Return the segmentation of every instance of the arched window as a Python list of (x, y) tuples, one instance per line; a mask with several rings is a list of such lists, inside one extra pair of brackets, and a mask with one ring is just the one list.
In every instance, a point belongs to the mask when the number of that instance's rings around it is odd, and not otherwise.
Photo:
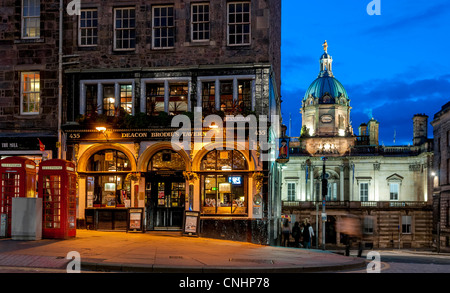
[(89, 158), (87, 165), (87, 171), (106, 172), (127, 171), (131, 171), (131, 164), (127, 156), (122, 152), (117, 150), (111, 149), (103, 150), (96, 153)]
[(241, 152), (234, 150), (214, 150), (207, 153), (202, 159), (200, 168), (201, 172), (200, 180), (202, 196), (202, 214), (221, 215), (246, 215), (248, 203), (248, 176), (245, 172), (248, 168), (247, 161)]
[(222, 171), (243, 170), (247, 170), (248, 168), (245, 158), (241, 152), (234, 150), (214, 150), (209, 152), (202, 158), (201, 167), (201, 171)]
[(126, 177), (132, 170), (131, 162), (124, 152), (112, 149), (105, 149), (94, 154), (88, 159), (86, 170), (86, 208), (97, 207), (125, 207), (128, 199), (129, 202), (131, 196), (131, 181)]
[(148, 171), (173, 170), (185, 170), (185, 162), (180, 154), (172, 150), (163, 150), (154, 154), (150, 160), (148, 166)]

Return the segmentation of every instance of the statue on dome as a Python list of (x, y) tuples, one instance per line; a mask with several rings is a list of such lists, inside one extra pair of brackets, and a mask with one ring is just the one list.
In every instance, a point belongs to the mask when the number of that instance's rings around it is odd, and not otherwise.
[(324, 47), (324, 51), (327, 52), (328, 45), (326, 39), (324, 43), (322, 46)]

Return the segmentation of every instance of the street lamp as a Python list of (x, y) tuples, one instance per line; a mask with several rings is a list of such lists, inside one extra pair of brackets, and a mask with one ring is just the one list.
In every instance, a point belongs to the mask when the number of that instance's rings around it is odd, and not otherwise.
[(323, 250), (325, 250), (325, 230), (326, 214), (326, 210), (325, 206), (326, 202), (326, 197), (328, 189), (328, 181), (326, 177), (326, 171), (325, 163), (327, 159), (327, 157), (322, 157), (323, 164), (322, 179), (322, 201), (323, 199), (322, 206), (322, 242)]

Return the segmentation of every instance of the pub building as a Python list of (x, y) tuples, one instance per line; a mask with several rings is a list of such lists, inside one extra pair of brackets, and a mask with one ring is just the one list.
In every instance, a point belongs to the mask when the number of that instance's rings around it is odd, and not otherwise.
[[(78, 175), (78, 227), (102, 230), (126, 230), (127, 210), (131, 208), (143, 209), (144, 230), (182, 230), (184, 210), (200, 212), (199, 231), (201, 236), (268, 244), (276, 237), (278, 206), (272, 201), (277, 197), (272, 191), (274, 163), (260, 159), (262, 155), (267, 155), (267, 150), (249, 150), (248, 129), (243, 143), (215, 140), (199, 142), (195, 140), (220, 125), (204, 123), (199, 129), (192, 130), (191, 148), (174, 149), (170, 140), (178, 128), (171, 127), (171, 119), (179, 114), (194, 117), (194, 109), (202, 108), (202, 119), (211, 114), (218, 115), (223, 121), (226, 115), (281, 116), (280, 88), (281, 84), (281, 0), (206, 1), (188, 0), (163, 1), (159, 0), (131, 0), (119, 4), (114, 1), (80, 1), (80, 15), (64, 16), (64, 56), (63, 107), (64, 157), (75, 163)], [(269, 121), (267, 133), (272, 142), (277, 136), (277, 122)]]

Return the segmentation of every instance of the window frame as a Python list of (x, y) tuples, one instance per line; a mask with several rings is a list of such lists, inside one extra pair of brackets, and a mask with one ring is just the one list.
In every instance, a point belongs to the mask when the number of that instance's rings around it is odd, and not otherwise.
[(103, 87), (106, 85), (114, 85), (115, 108), (121, 108), (120, 99), (120, 89), (121, 85), (132, 85), (132, 104), (131, 108), (132, 110), (131, 115), (135, 115), (135, 80), (131, 79), (121, 79), (117, 80), (111, 79), (113, 80), (80, 80), (80, 103), (79, 107), (80, 115), (84, 115), (88, 114), (87, 111), (86, 88), (86, 85), (90, 85), (97, 84), (97, 114), (103, 114), (104, 107), (103, 98), (104, 98)]
[[(365, 202), (369, 201), (369, 182), (362, 182), (360, 183), (359, 184), (359, 198), (361, 202)], [(368, 187), (367, 188), (365, 191), (367, 192), (367, 194), (365, 195), (362, 194), (363, 190), (363, 185)], [(368, 198), (365, 200), (363, 200), (363, 196)]]
[[(400, 190), (400, 183), (398, 182), (389, 182), (389, 200), (392, 201), (397, 201), (399, 200)], [(396, 198), (393, 198), (392, 195), (393, 195), (392, 188), (393, 186), (397, 186), (397, 189)]]
[[(116, 51), (135, 51), (136, 49), (137, 42), (136, 41), (136, 8), (134, 7), (114, 7), (113, 10), (113, 50)], [(123, 10), (121, 11), (130, 10), (128, 11), (134, 10), (134, 26), (130, 28), (131, 27), (125, 28), (118, 28), (116, 27), (117, 21), (117, 15), (116, 11), (118, 11), (119, 10)], [(117, 48), (117, 33), (119, 30), (124, 31), (128, 30), (130, 33), (134, 30), (134, 38), (129, 37), (127, 38), (128, 42), (129, 46), (132, 40), (134, 39), (134, 47), (122, 48)], [(121, 21), (122, 24), (124, 19), (122, 14)], [(122, 37), (122, 46), (125, 39), (125, 38)], [(130, 16), (127, 18), (128, 20), (132, 19)]]
[[(287, 201), (296, 201), (297, 197), (297, 189), (296, 191), (297, 186), (296, 182), (286, 182), (287, 184)], [(293, 188), (292, 186), (293, 184)]]
[(363, 220), (363, 234), (370, 235), (372, 235), (374, 232), (374, 217), (372, 216), (365, 216)]
[[(190, 36), (191, 42), (205, 42), (210, 41), (211, 34), (210, 15), (210, 3), (202, 2), (198, 3), (191, 3), (191, 7), (190, 32)], [(208, 13), (207, 11), (208, 18), (207, 22), (206, 20), (199, 21), (194, 21), (194, 6), (200, 7), (200, 6), (207, 7), (208, 7)], [(208, 35), (208, 38), (194, 39), (194, 25), (197, 24), (201, 24), (206, 25), (207, 23), (208, 28), (201, 31), (201, 32), (203, 36), (207, 31)], [(205, 14), (207, 14), (203, 11), (202, 14), (204, 18)], [(201, 14), (198, 11), (197, 9), (197, 14)], [(200, 33), (199, 29), (196, 33)]]
[(410, 215), (402, 215), (401, 218), (402, 234), (412, 234), (412, 216)]
[[(152, 49), (157, 50), (173, 49), (175, 46), (176, 36), (175, 15), (175, 6), (173, 5), (155, 5), (153, 6), (152, 7), (152, 20), (151, 18), (152, 24)], [(167, 18), (167, 23), (166, 27), (161, 25), (156, 27), (155, 24), (155, 9), (160, 9), (162, 8), (172, 8), (173, 14), (170, 16), (173, 18), (171, 27), (170, 25), (169, 27), (169, 13), (168, 11), (166, 16)], [(173, 46), (168, 46), (170, 37), (169, 36), (165, 37), (167, 38), (167, 46), (163, 47), (161, 42), (160, 42), (160, 46), (155, 46), (156, 35), (155, 31), (158, 29), (160, 30), (163, 29), (167, 29), (167, 34), (169, 34), (169, 30), (173, 28)], [(162, 38), (160, 33), (160, 41), (161, 41), (163, 37)], [(161, 16), (157, 16), (160, 17), (161, 19)]]
[[(98, 46), (98, 10), (97, 8), (84, 8), (86, 9), (82, 9), (78, 18), (78, 46), (81, 47), (94, 47)], [(97, 24), (96, 26), (86, 27), (81, 28), (82, 14), (84, 12), (90, 12), (95, 12), (97, 13), (97, 17), (95, 19), (97, 20)], [(83, 28), (85, 30), (91, 30), (96, 33), (95, 36), (90, 36), (94, 41), (94, 38), (96, 42), (92, 44), (82, 44), (82, 32)], [(91, 17), (90, 21), (93, 21), (95, 17)]]
[[(41, 85), (40, 87), (41, 80), (40, 75), (40, 71), (23, 71), (25, 72), (20, 72), (20, 115), (38, 115), (40, 114), (41, 106), (40, 107), (41, 101)], [(37, 91), (25, 91), (24, 88), (25, 83), (24, 82), (24, 75), (26, 75), (27, 74), (34, 74), (34, 76), (38, 75), (39, 76), (39, 80), (38, 82), (39, 86), (39, 90)], [(23, 107), (24, 105), (24, 95), (27, 94), (36, 94), (38, 95), (37, 102), (37, 108), (38, 110), (34, 112), (24, 111)], [(33, 83), (36, 83), (35, 78)], [(29, 102), (26, 103), (29, 104)]]
[[(251, 45), (251, 38), (252, 32), (251, 27), (252, 23), (251, 18), (251, 2), (249, 1), (235, 1), (231, 2), (228, 2), (227, 5), (227, 16), (226, 14), (227, 20), (227, 46), (246, 46)], [(242, 22), (236, 22), (230, 23), (230, 6), (233, 5), (246, 5), (244, 4), (249, 4), (248, 19), (249, 17), (248, 22), (240, 21)], [(238, 26), (238, 25), (242, 27), (243, 30), (243, 26), (247, 25), (249, 26), (248, 37), (248, 42), (246, 43), (242, 41), (241, 43), (236, 43), (235, 39), (235, 43), (231, 43), (230, 40), (230, 27), (233, 25)], [(240, 35), (244, 41), (244, 36), (248, 34), (241, 31)], [(232, 35), (238, 35), (238, 33), (236, 33)]]
[[(21, 38), (24, 39), (39, 39), (41, 36), (40, 22), (41, 18), (40, 16), (41, 12), (40, 6), (42, 1), (38, 0), (22, 0), (21, 3)], [(39, 16), (24, 16), (24, 7), (25, 9), (24, 3), (25, 1), (32, 2), (30, 1), (35, 1), (39, 3), (38, 8), (39, 6)], [(32, 37), (26, 36), (25, 31), (26, 33), (26, 29), (25, 22), (26, 24), (26, 19), (33, 19), (38, 19), (38, 24), (36, 28), (38, 29), (38, 35)]]

